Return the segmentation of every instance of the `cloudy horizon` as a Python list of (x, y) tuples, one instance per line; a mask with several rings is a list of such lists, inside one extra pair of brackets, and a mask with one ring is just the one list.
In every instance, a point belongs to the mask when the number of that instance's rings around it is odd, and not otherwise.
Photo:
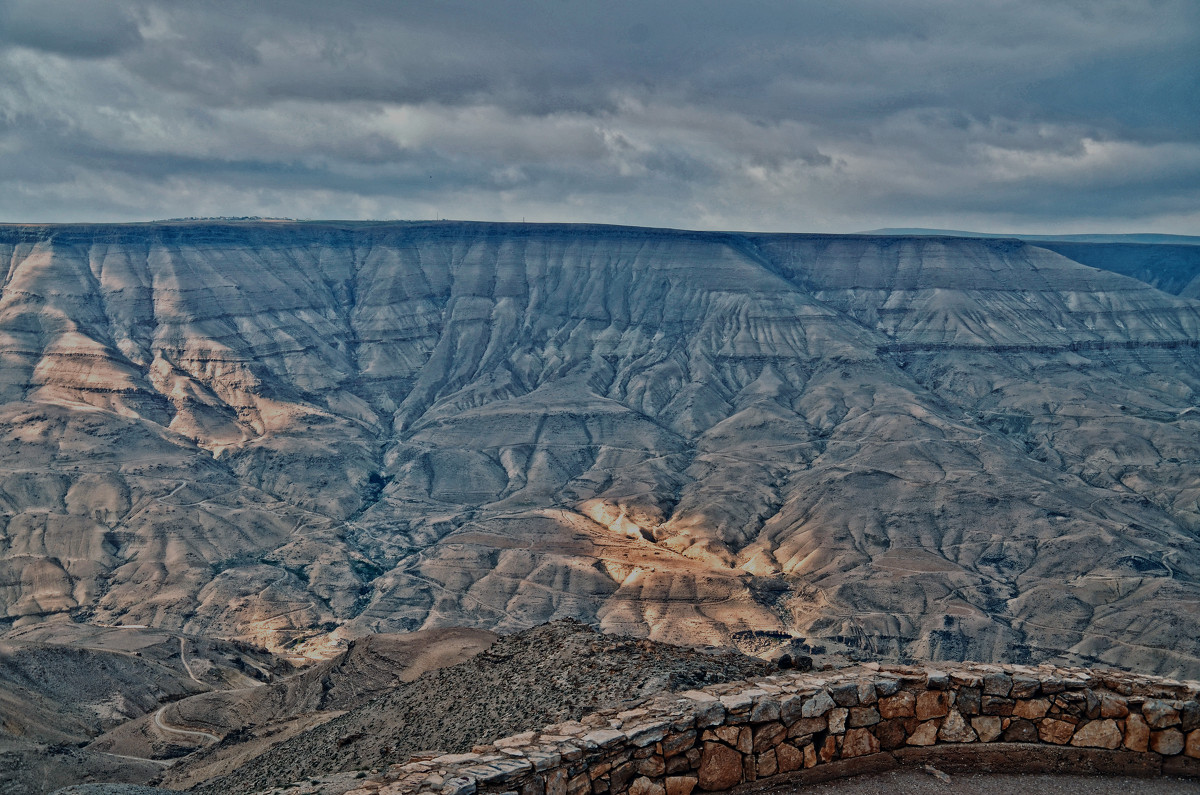
[(1057, 2), (1001, 0), (967, 4), (933, 0), (857, 0), (835, 4), (800, 2), (664, 2), (599, 4), (573, 0), (426, 3), (275, 1), (245, 4), (206, 0), (182, 4), (150, 0), (0, 0), (0, 222), (131, 221), (190, 216), (571, 221), (705, 229), (850, 232), (881, 227), (936, 227), (991, 232), (1200, 232), (1200, 5), (1192, 0)]

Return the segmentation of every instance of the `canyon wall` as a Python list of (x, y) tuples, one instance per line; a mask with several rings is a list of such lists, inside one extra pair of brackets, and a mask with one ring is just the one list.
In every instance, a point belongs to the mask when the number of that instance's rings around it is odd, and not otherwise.
[(6, 264), (0, 318), (0, 615), (11, 627), (51, 620), (148, 625), (324, 654), (348, 637), (456, 624), (508, 631), (566, 615), (660, 641), (725, 643), (762, 631), (865, 657), (1106, 663), (1176, 675), (1200, 675), (1200, 360), (1200, 304), (1020, 241), (876, 236), (753, 235), (585, 226), (452, 223), (200, 223), (0, 227), (0, 256)]

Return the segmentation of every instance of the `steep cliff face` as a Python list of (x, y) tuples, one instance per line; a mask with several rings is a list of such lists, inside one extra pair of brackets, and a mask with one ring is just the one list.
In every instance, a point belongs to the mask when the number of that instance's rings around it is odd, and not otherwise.
[(708, 234), (582, 226), (333, 223), (2, 227), (0, 255), (8, 264), (0, 307), (0, 510), (0, 612), (17, 624), (63, 614), (102, 623), (142, 623), (283, 645), (335, 629), (342, 635), (463, 624), (507, 631), (568, 614), (662, 640), (722, 642), (738, 631), (768, 629), (913, 656), (1027, 659), (1055, 654), (1199, 675), (1200, 522), (1200, 305), (1016, 240)]

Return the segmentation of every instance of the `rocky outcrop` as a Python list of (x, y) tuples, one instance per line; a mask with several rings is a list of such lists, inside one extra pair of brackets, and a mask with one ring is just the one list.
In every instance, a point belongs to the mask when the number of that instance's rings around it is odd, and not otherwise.
[[(161, 784), (172, 789), (187, 789), (200, 795), (269, 790), (300, 778), (311, 778), (341, 772), (346, 775), (435, 747), (456, 753), (469, 751), (475, 745), (556, 722), (576, 720), (600, 707), (635, 703), (656, 693), (723, 681), (737, 681), (774, 670), (769, 663), (726, 650), (698, 650), (603, 634), (574, 620), (561, 620), (505, 637), (465, 662), (428, 673), (414, 681), (398, 683), (338, 717), (328, 712), (322, 725), (288, 736), (270, 719), (165, 771)], [(259, 710), (257, 718), (272, 718), (271, 711)], [(198, 716), (204, 702), (187, 711)], [(306, 685), (302, 680), (291, 685), (298, 690)]]
[[(252, 755), (250, 749), (264, 750), (389, 692), (430, 670), (459, 663), (493, 644), (497, 637), (485, 631), (455, 628), (430, 630), (402, 635), (372, 635), (352, 642), (342, 654), (311, 666), (296, 675), (267, 684), (256, 682), (250, 687), (223, 688), (175, 700), (156, 710), (142, 710), (142, 714), (98, 736), (87, 745), (88, 750), (135, 757), (172, 760), (172, 783), (191, 785), (229, 770), (231, 757), (243, 760)], [(196, 749), (206, 751), (183, 760), (176, 758)], [(215, 748), (212, 743), (231, 738)]]
[(571, 614), (613, 631), (681, 642), (724, 642), (759, 630), (848, 653), (898, 658), (1092, 661), (1188, 676), (1200, 673), (1200, 540), (1200, 359), (1200, 305), (1019, 241), (852, 236), (709, 234), (608, 227), (483, 224), (182, 223), (114, 226), (3, 226), (0, 253), (7, 264), (0, 317), (0, 613), (13, 627), (54, 619), (154, 626), (260, 642), (274, 649), (330, 655), (352, 636), (463, 624), (505, 632)]
[(304, 791), (358, 795), (537, 793), (545, 795), (661, 795), (728, 790), (746, 782), (757, 782), (764, 788), (931, 761), (947, 767), (1018, 772), (1022, 769), (1200, 776), (1200, 683), (1171, 681), (1110, 671), (1067, 668), (957, 664), (937, 667), (873, 665), (827, 673), (778, 675), (743, 683), (719, 685), (675, 695), (661, 695), (627, 710), (602, 710), (575, 722), (558, 724), (477, 747), (469, 754), (442, 755), (394, 766), (355, 785), (344, 780), (311, 780)]

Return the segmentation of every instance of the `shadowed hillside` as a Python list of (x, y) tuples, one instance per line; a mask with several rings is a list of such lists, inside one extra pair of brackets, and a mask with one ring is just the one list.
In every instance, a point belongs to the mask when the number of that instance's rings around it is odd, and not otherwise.
[(0, 614), (13, 627), (60, 616), (108, 624), (140, 624), (322, 652), (337, 638), (460, 624), (507, 632), (561, 616), (577, 616), (608, 629), (667, 641), (728, 643), (734, 633), (760, 629), (897, 657), (1094, 661), (1199, 676), (1200, 474), (1200, 305), (1020, 241), (906, 237), (719, 234), (608, 227), (455, 223), (183, 223), (0, 228), (0, 252), (7, 266), (0, 308)]

